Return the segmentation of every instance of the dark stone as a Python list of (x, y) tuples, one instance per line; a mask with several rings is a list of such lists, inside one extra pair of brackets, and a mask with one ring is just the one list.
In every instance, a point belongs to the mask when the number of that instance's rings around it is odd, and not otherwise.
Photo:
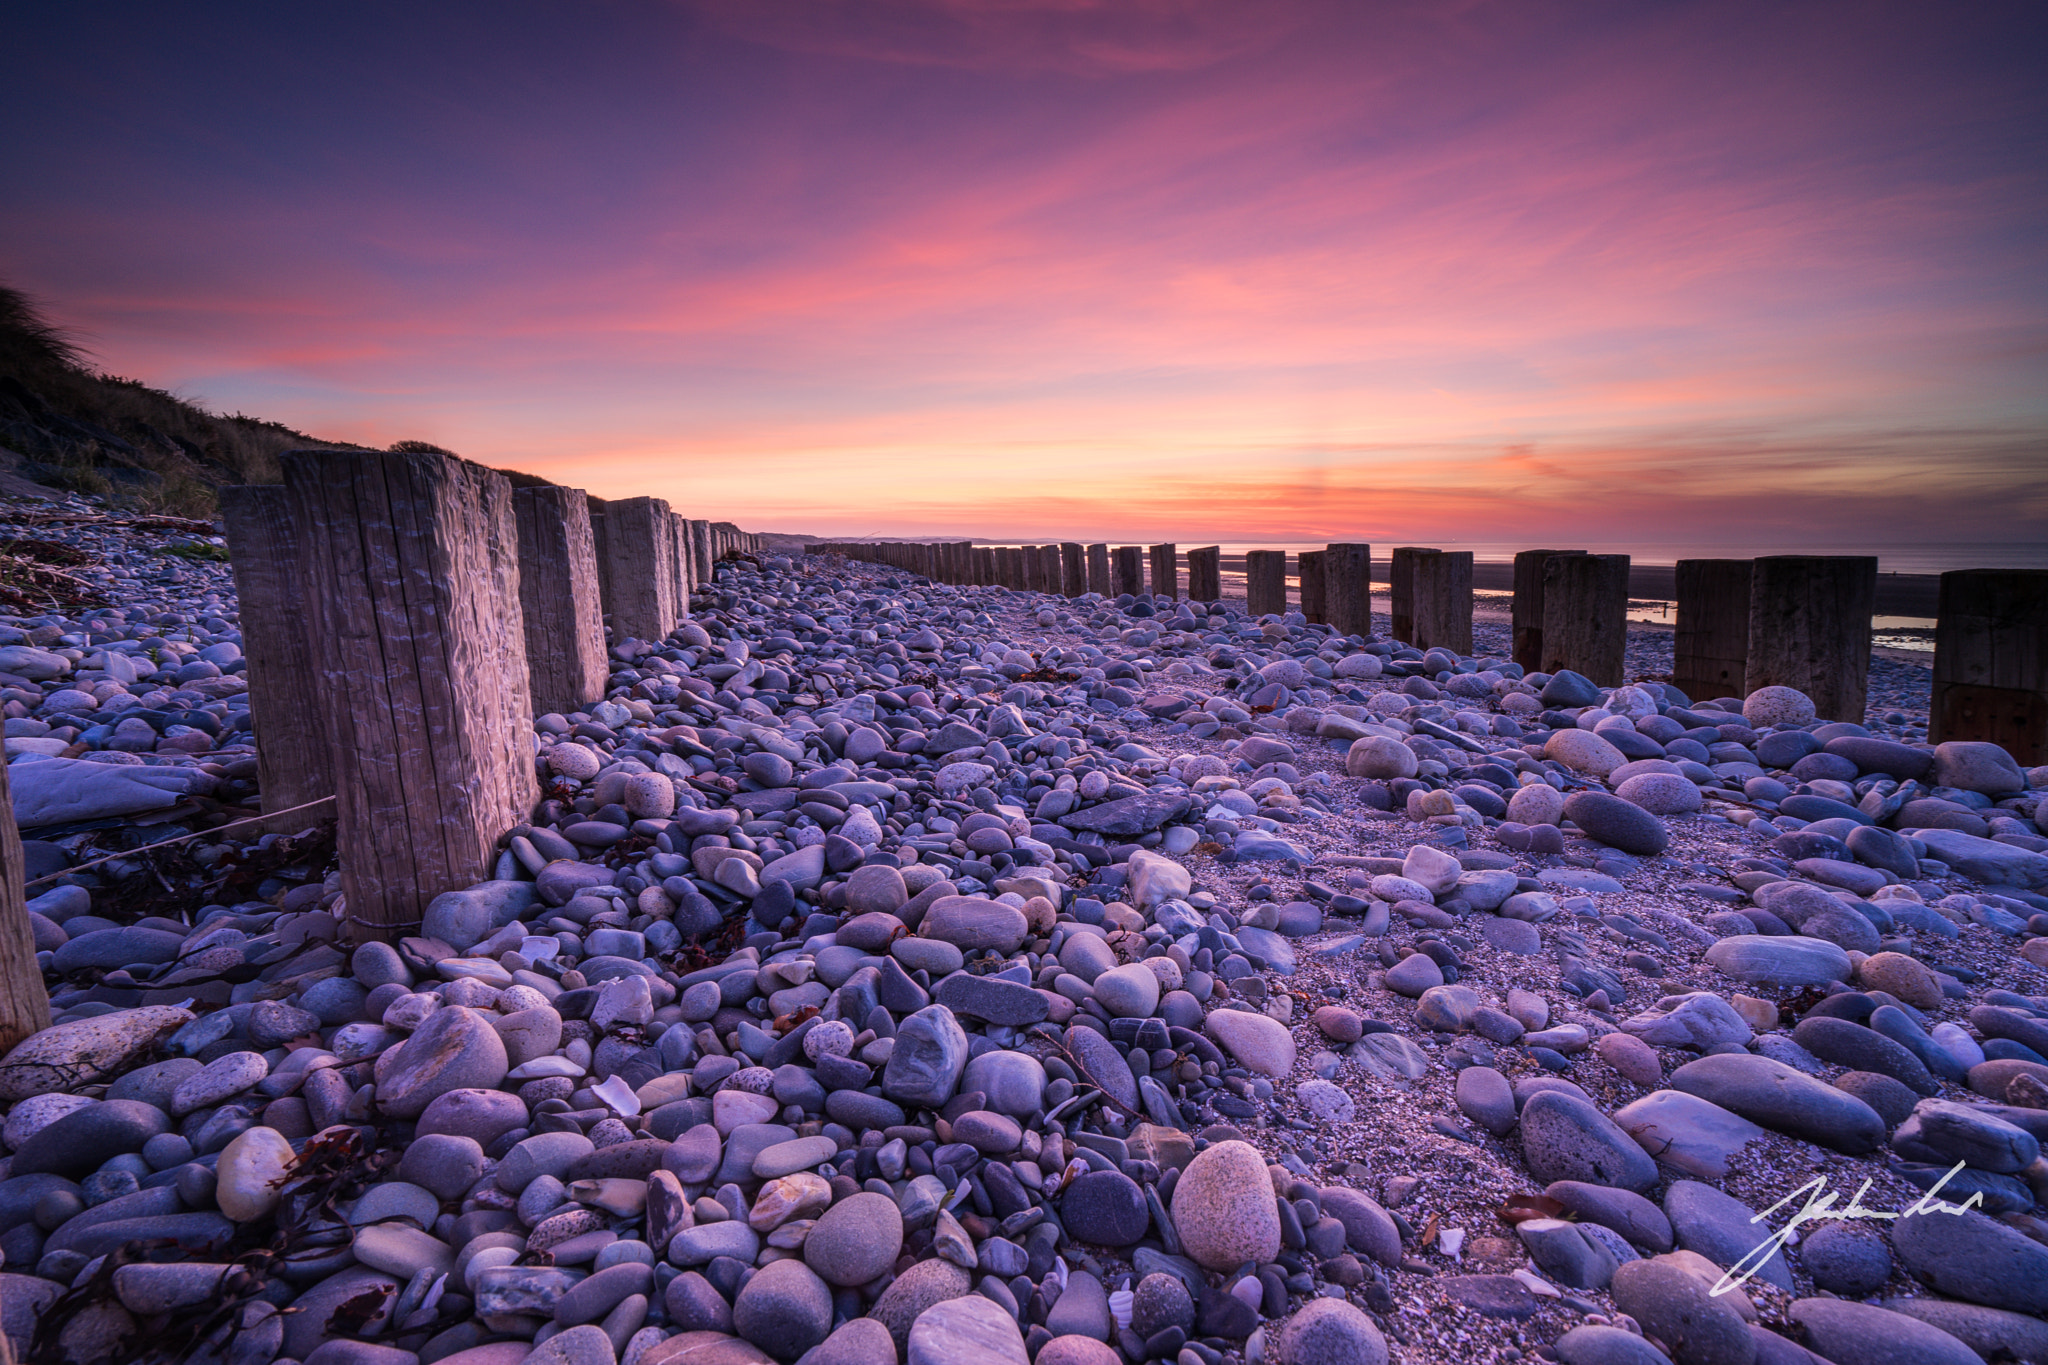
[(1143, 1238), (1150, 1225), (1149, 1207), (1140, 1186), (1119, 1171), (1089, 1171), (1074, 1179), (1061, 1201), (1061, 1219), (1070, 1235), (1079, 1242), (1112, 1247), (1130, 1246)]

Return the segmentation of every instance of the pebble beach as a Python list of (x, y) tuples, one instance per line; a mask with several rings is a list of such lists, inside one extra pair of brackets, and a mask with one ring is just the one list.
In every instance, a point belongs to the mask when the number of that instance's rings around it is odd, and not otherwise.
[[(0, 503), (0, 537), (61, 576), (0, 613), (0, 698), (36, 948), (55, 1022), (0, 1058), (0, 1322), (17, 1360), (340, 1365), (1367, 1365), (1548, 1360), (1574, 1365), (1938, 1365), (2048, 1359), (2048, 779), (1988, 743), (1927, 743), (1928, 659), (1878, 651), (1863, 717), (1824, 718), (1794, 689), (1695, 699), (1670, 688), (1671, 632), (1631, 629), (1623, 687), (1521, 670), (1495, 613), (1474, 621), (1474, 656), (1365, 637), (1221, 604), (942, 585), (884, 566), (774, 549), (721, 562), (666, 640), (612, 639), (606, 700), (532, 723), (540, 805), (501, 838), (490, 878), (436, 895), (416, 929), (356, 946), (322, 812), (264, 823), (231, 565), (205, 524), (120, 517), (81, 497)], [(1842, 1202), (1902, 1218), (1796, 1217), (1819, 1181)]]

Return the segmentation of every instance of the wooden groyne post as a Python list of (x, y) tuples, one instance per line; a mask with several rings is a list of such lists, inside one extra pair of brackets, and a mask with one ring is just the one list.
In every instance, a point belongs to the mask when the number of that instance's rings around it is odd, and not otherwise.
[(0, 764), (0, 1054), (4, 1054), (29, 1036), (51, 1025), (48, 994), (36, 956), (34, 933), (27, 911), (24, 884), (24, 855), (13, 810), (10, 782), (6, 764)]
[(1186, 552), (1188, 567), (1188, 582), (1187, 595), (1190, 602), (1211, 603), (1221, 601), (1220, 546), (1192, 548)]
[(1371, 545), (1364, 543), (1332, 543), (1326, 546), (1322, 560), (1325, 608), (1328, 620), (1340, 636), (1371, 637)]
[(1420, 648), (1441, 647), (1471, 653), (1471, 596), (1473, 555), (1469, 552), (1451, 552), (1425, 547), (1400, 547), (1393, 550), (1390, 562), (1390, 627), (1395, 640)]
[(1542, 667), (1543, 647), (1543, 593), (1546, 561), (1550, 556), (1580, 554), (1585, 551), (1537, 549), (1518, 552), (1513, 559), (1511, 626), (1512, 660), (1528, 671), (1537, 671)]
[(335, 794), (324, 700), (310, 683), (316, 676), (307, 630), (302, 544), (286, 489), (276, 484), (222, 487), (219, 498), (237, 594), (250, 703), (257, 741), (259, 795), (265, 812), (291, 809)]
[(1871, 556), (1775, 556), (1756, 559), (1753, 565), (1744, 695), (1770, 685), (1794, 687), (1811, 698), (1821, 719), (1862, 722), (1865, 712), (1878, 560)]
[(1086, 546), (1086, 590), (1107, 598), (1114, 596), (1109, 547), (1106, 543), (1091, 543)]
[(1166, 543), (1149, 546), (1151, 591), (1154, 596), (1178, 600), (1179, 594), (1178, 556), (1176, 544)]
[(1673, 685), (1696, 702), (1744, 695), (1747, 664), (1753, 564), (1745, 559), (1687, 559), (1676, 563), (1674, 581), (1676, 616), (1673, 643)]
[(1064, 542), (1059, 546), (1062, 568), (1062, 591), (1069, 598), (1078, 598), (1087, 592), (1087, 567), (1084, 548), (1080, 543)]
[(1287, 606), (1285, 553), (1281, 551), (1257, 550), (1246, 552), (1247, 611), (1251, 616), (1285, 615)]
[(327, 700), (343, 873), (352, 937), (389, 937), (418, 924), (426, 902), (440, 892), (490, 876), (501, 832), (530, 816), (538, 795), (533, 755), (531, 695), (523, 629), (506, 628), (519, 603), (518, 535), (510, 481), (482, 466), (444, 455), (340, 450), (286, 452), (281, 461), (303, 552), (307, 635), (319, 690)]
[(2048, 764), (2048, 571), (1981, 569), (1948, 572), (1941, 575), (1929, 732), (1930, 741), (1978, 740), (2001, 744), (2022, 767)]
[(1629, 568), (1629, 556), (1570, 553), (1550, 556), (1545, 562), (1542, 672), (1569, 669), (1604, 687), (1618, 687), (1624, 680)]
[(519, 600), (523, 617), (532, 705), (536, 713), (585, 711), (604, 697), (608, 673), (596, 553), (586, 497), (581, 491), (555, 486), (516, 489), (514, 496), (519, 552)]
[(1325, 551), (1305, 551), (1297, 556), (1300, 603), (1306, 621), (1310, 624), (1327, 624), (1329, 620)]
[(1143, 563), (1144, 550), (1139, 546), (1117, 546), (1114, 552), (1114, 587), (1117, 595), (1140, 596), (1144, 592)]

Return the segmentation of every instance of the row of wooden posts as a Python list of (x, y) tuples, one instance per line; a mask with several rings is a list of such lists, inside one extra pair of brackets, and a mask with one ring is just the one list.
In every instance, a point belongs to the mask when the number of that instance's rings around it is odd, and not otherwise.
[[(1754, 559), (1690, 559), (1677, 562), (1673, 684), (1695, 700), (1744, 696), (1770, 684), (1796, 688), (1812, 698), (1821, 717), (1861, 721), (1866, 710), (1879, 560), (1861, 556), (1773, 556)], [(1960, 570), (1941, 575), (1930, 723), (1932, 739), (1985, 739), (2005, 746), (2022, 764), (2048, 763), (2048, 570)], [(1513, 564), (1512, 657), (1529, 671), (1571, 670), (1610, 688), (1624, 682), (1630, 556), (1538, 548), (1516, 554)], [(951, 542), (824, 542), (808, 550), (885, 564), (947, 583), (1033, 590), (1069, 596), (1144, 594), (1147, 559), (1153, 596), (1182, 597), (1177, 546), (1044, 545), (990, 546)], [(1473, 553), (1400, 546), (1386, 562), (1392, 638), (1419, 648), (1473, 653)], [(1335, 543), (1296, 555), (1299, 608), (1307, 620), (1360, 638), (1372, 634), (1373, 560), (1365, 543)], [(1246, 608), (1255, 617), (1289, 610), (1286, 552), (1253, 549), (1245, 554)], [(1186, 550), (1186, 598), (1200, 603), (1220, 600), (1220, 548)]]
[(758, 538), (724, 522), (688, 518), (654, 496), (604, 500), (558, 485), (518, 486), (498, 471), (440, 454), (308, 450), (283, 455), (284, 484), (222, 489), (221, 506), (236, 582), (264, 809), (284, 812), (333, 796), (348, 906), (357, 937), (387, 935), (417, 924), (431, 896), (489, 876), (503, 831), (530, 818), (540, 794), (532, 760), (535, 716), (586, 710), (604, 698), (609, 670), (606, 639), (661, 641), (688, 616), (690, 591), (710, 578), (716, 561), (759, 549)]

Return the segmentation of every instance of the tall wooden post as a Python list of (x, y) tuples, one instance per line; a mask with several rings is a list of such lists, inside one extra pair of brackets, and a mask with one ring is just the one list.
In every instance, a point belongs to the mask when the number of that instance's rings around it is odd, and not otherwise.
[(1467, 552), (1435, 552), (1418, 557), (1414, 565), (1412, 583), (1415, 638), (1410, 642), (1423, 649), (1444, 648), (1464, 656), (1472, 654), (1473, 553)]
[(1941, 575), (1930, 715), (1930, 739), (1937, 743), (1949, 740), (1978, 740), (2001, 744), (2022, 767), (2048, 764), (2048, 570), (1962, 570)]
[(1543, 589), (1545, 560), (1553, 555), (1586, 553), (1574, 550), (1539, 550), (1518, 551), (1513, 560), (1512, 598), (1512, 659), (1527, 672), (1541, 669), (1543, 629)]
[(1807, 694), (1822, 719), (1862, 722), (1865, 712), (1878, 560), (1874, 557), (1778, 556), (1754, 560), (1744, 694), (1769, 685), (1791, 686)]
[(666, 552), (669, 532), (669, 508), (664, 500), (648, 497), (607, 500), (604, 509), (604, 527), (600, 547), (599, 569), (602, 598), (616, 641), (631, 637), (650, 642), (661, 642), (679, 622), (672, 562)]
[(670, 522), (677, 589), (677, 608), (679, 617), (688, 617), (690, 596), (697, 583), (694, 555), (691, 551), (689, 519), (672, 511)]
[(1678, 561), (1675, 567), (1676, 618), (1673, 645), (1673, 685), (1695, 702), (1743, 695), (1747, 663), (1752, 561), (1736, 559), (1690, 559)]
[(1250, 616), (1285, 615), (1287, 602), (1285, 564), (1286, 555), (1283, 551), (1249, 550), (1246, 556), (1247, 610)]
[(1117, 546), (1114, 552), (1115, 562), (1115, 580), (1114, 585), (1117, 595), (1140, 596), (1144, 592), (1143, 569), (1143, 550), (1141, 546)]
[(1188, 574), (1188, 599), (1192, 602), (1211, 603), (1221, 601), (1220, 560), (1220, 546), (1211, 546), (1187, 550)]
[(1629, 556), (1623, 555), (1566, 554), (1549, 557), (1545, 562), (1542, 672), (1569, 669), (1606, 688), (1624, 683)]
[(1070, 599), (1080, 597), (1087, 591), (1085, 550), (1081, 543), (1063, 542), (1059, 547), (1062, 575), (1061, 591)]
[(1001, 586), (1001, 574), (999, 564), (999, 550), (995, 547), (980, 547), (976, 551), (977, 583), (982, 586)]
[(1179, 596), (1179, 583), (1177, 547), (1171, 543), (1151, 545), (1149, 550), (1151, 591), (1155, 597), (1164, 597), (1177, 600)]
[(514, 496), (520, 560), (519, 595), (523, 617), (531, 695), (535, 713), (585, 711), (604, 697), (608, 673), (596, 556), (586, 498), (582, 491), (550, 486), (517, 489)]
[(1362, 543), (1332, 543), (1327, 546), (1322, 559), (1326, 614), (1340, 636), (1371, 637), (1371, 566), (1370, 545)]
[(1305, 551), (1297, 555), (1300, 601), (1305, 620), (1311, 624), (1325, 624), (1329, 622), (1328, 599), (1325, 551)]
[(691, 533), (691, 545), (695, 563), (694, 580), (701, 585), (709, 585), (713, 576), (713, 558), (711, 550), (710, 521), (704, 519), (694, 519), (689, 522)]
[(518, 537), (510, 482), (482, 466), (443, 455), (310, 449), (281, 456), (304, 556), (305, 608), (312, 656), (329, 714), (345, 893), (351, 922), (365, 936), (389, 936), (416, 925), (430, 898), (488, 877), (502, 830), (529, 817), (538, 795), (533, 756), (531, 696), (523, 631), (505, 628), (519, 604)]
[(1106, 598), (1114, 596), (1110, 562), (1109, 546), (1105, 543), (1092, 543), (1086, 546), (1087, 590)]
[(36, 960), (33, 933), (26, 908), (24, 888), (25, 869), (24, 855), (13, 810), (7, 765), (0, 764), (0, 1055), (5, 1053), (29, 1036), (51, 1025), (48, 994)]
[(325, 703), (309, 683), (316, 673), (306, 629), (303, 547), (286, 490), (277, 484), (222, 487), (219, 499), (236, 584), (251, 709), (257, 739), (259, 792), (265, 812), (283, 811), (335, 794)]
[(1413, 646), (1416, 626), (1414, 591), (1415, 565), (1420, 558), (1442, 552), (1438, 550), (1418, 547), (1398, 547), (1393, 550), (1390, 559), (1390, 628), (1394, 639)]
[(1064, 587), (1062, 550), (1058, 544), (1039, 546), (1040, 562), (1040, 591), (1054, 595), (1062, 595)]

